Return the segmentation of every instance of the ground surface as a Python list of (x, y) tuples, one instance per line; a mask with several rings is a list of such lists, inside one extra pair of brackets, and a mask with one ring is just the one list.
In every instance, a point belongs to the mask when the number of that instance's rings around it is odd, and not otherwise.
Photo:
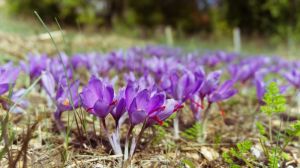
[[(258, 120), (267, 122), (263, 114), (258, 111), (254, 104), (250, 104), (244, 101), (245, 104), (223, 106), (226, 115), (221, 116), (217, 107), (213, 107), (210, 114), (206, 132), (207, 136), (205, 143), (198, 143), (192, 140), (188, 140), (182, 137), (176, 140), (173, 138), (172, 127), (164, 128), (167, 134), (158, 142), (151, 141), (158, 135), (153, 133), (153, 130), (147, 129), (135, 156), (131, 161), (130, 166), (135, 167), (182, 167), (186, 166), (195, 167), (227, 167), (221, 156), (224, 151), (227, 151), (237, 143), (246, 139), (253, 141), (255, 146), (260, 146), (258, 132), (255, 128), (255, 122)], [(121, 160), (122, 156), (114, 155), (109, 155), (110, 151), (110, 146), (105, 140), (103, 136), (103, 130), (100, 131), (98, 120), (95, 124), (89, 123), (84, 138), (79, 136), (75, 124), (72, 130), (73, 134), (68, 147), (68, 158), (63, 165), (64, 155), (64, 135), (59, 134), (52, 118), (53, 111), (44, 107), (45, 100), (38, 95), (34, 96), (30, 96), (31, 101), (35, 102), (39, 108), (30, 109), (23, 115), (11, 115), (13, 123), (17, 135), (22, 135), (29, 120), (32, 121), (40, 120), (33, 133), (33, 137), (29, 144), (27, 163), (32, 167), (60, 167), (64, 166), (69, 167), (121, 167), (122, 162)], [(299, 141), (295, 141), (287, 147), (285, 152), (291, 157), (287, 165), (299, 165), (300, 161), (300, 146)], [(274, 131), (281, 128), (280, 124), (285, 125), (292, 123), (295, 119), (299, 119), (299, 115), (295, 114), (296, 109), (289, 109), (289, 116), (290, 120), (286, 121), (287, 116), (274, 117), (272, 122)], [(181, 121), (181, 130), (183, 131), (191, 126), (191, 112), (184, 110), (179, 114), (184, 117)], [(20, 150), (21, 142), (17, 139), (12, 146), (12, 151)], [(0, 165), (6, 165), (7, 163), (4, 158)], [(64, 120), (66, 124), (68, 114), (64, 114)], [(110, 119), (109, 125), (113, 126), (113, 121)], [(239, 95), (239, 100), (243, 99), (243, 95)], [(18, 166), (23, 166), (21, 161)], [(93, 121), (89, 117), (87, 121)], [(95, 134), (93, 127), (97, 130)], [(70, 115), (75, 114), (72, 111)]]

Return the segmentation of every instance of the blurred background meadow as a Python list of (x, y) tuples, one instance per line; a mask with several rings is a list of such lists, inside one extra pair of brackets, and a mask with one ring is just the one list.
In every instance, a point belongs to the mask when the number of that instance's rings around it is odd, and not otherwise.
[[(13, 129), (17, 130), (21, 138), (16, 139), (13, 134), (11, 142), (7, 143), (0, 152), (0, 159), (8, 151), (8, 163), (12, 162), (8, 146), (17, 146), (20, 139), (23, 146), (18, 152), (16, 164), (24, 151), (23, 168), (27, 163), (27, 150), (34, 165), (51, 165), (55, 167), (62, 167), (69, 164), (69, 167), (76, 167), (77, 160), (84, 162), (89, 158), (88, 162), (94, 162), (93, 157), (104, 156), (99, 159), (114, 161), (121, 156), (108, 155), (108, 142), (102, 142), (100, 123), (98, 138), (95, 129), (96, 118), (83, 114), (82, 130), (86, 129), (86, 121), (93, 124), (94, 135), (86, 133), (86, 137), (80, 135), (78, 124), (78, 132), (72, 131), (75, 124), (67, 126), (73, 136), (58, 136), (60, 131), (52, 116), (54, 103), (58, 110), (58, 100), (52, 100), (42, 88), (53, 83), (53, 93), (56, 88), (58, 96), (63, 82), (69, 88), (68, 70), (73, 73), (72, 65), (66, 69), (62, 55), (74, 56), (74, 60), (79, 59), (87, 69), (78, 66), (73, 75), (86, 84), (89, 76), (94, 73), (114, 82), (115, 89), (121, 91), (120, 87), (126, 83), (143, 81), (152, 84), (152, 73), (156, 75), (153, 84), (162, 85), (171, 77), (173, 68), (180, 73), (177, 80), (185, 83), (190, 91), (190, 80), (201, 80), (201, 86), (212, 81), (215, 92), (223, 93), (226, 89), (232, 93), (228, 98), (236, 94), (238, 98), (224, 103), (223, 107), (218, 102), (212, 111), (214, 115), (210, 119), (211, 128), (205, 130), (206, 119), (201, 126), (183, 118), (181, 130), (195, 130), (196, 136), (209, 134), (211, 139), (203, 144), (211, 147), (207, 148), (182, 138), (178, 141), (169, 135), (172, 118), (162, 127), (153, 127), (153, 132), (146, 134), (150, 137), (155, 134), (148, 144), (158, 137), (162, 137), (159, 141), (165, 141), (148, 150), (143, 147), (137, 158), (140, 167), (146, 161), (152, 162), (149, 155), (157, 157), (159, 162), (165, 158), (164, 152), (168, 155), (165, 160), (174, 165), (191, 165), (183, 167), (193, 167), (191, 162), (187, 158), (191, 158), (201, 165), (205, 164), (211, 166), (224, 165), (224, 162), (215, 162), (228, 148), (247, 138), (257, 144), (257, 137), (266, 133), (257, 133), (255, 124), (260, 118), (263, 122), (267, 117), (259, 115), (261, 105), (265, 105), (261, 97), (268, 92), (267, 83), (277, 78), (284, 91), (290, 85), (292, 90), (288, 90), (287, 96), (290, 109), (293, 113), (291, 123), (299, 119), (300, 96), (295, 94), (300, 88), (300, 75), (298, 71), (300, 64), (297, 60), (300, 41), (300, 0), (104, 0), (0, 0), (0, 65), (5, 64), (4, 68), (13, 67), (10, 61), (27, 70), (31, 66), (32, 71), (39, 70), (37, 80), (23, 71), (15, 88), (27, 88), (32, 105), (28, 111), (30, 115), (11, 115), (13, 120), (10, 129), (9, 111), (4, 119), (4, 113), (0, 113), (1, 139)], [(287, 153), (282, 161), (293, 161), (283, 165), (299, 164), (299, 139), (288, 138), (289, 142), (295, 140), (289, 149), (276, 156), (281, 159)], [(146, 48), (136, 51), (134, 47), (153, 45), (156, 50), (156, 44), (168, 51), (172, 59), (160, 57), (147, 58), (147, 52), (152, 53)], [(185, 106), (174, 106), (173, 114), (179, 109), (186, 114), (195, 106), (197, 112), (204, 110), (203, 97), (196, 102), (193, 97), (185, 103), (187, 109), (181, 109)], [(257, 157), (261, 163), (253, 165), (265, 165), (272, 156), (272, 134), (271, 117), (269, 117), (269, 134), (271, 145), (267, 144), (269, 148), (264, 157)], [(274, 131), (278, 130), (278, 138), (281, 133), (281, 121), (290, 121), (290, 114), (276, 116)], [(0, 94), (0, 102), (10, 102), (13, 81), (7, 85), (8, 99)], [(47, 73), (60, 76), (45, 82), (39, 82)], [(53, 38), (53, 42), (44, 26), (36, 15), (35, 11), (47, 25)], [(191, 52), (175, 54), (177, 48), (169, 49), (164, 44)], [(68, 96), (61, 104), (71, 107)], [(221, 51), (201, 57), (196, 57), (214, 50)], [(1, 79), (5, 81), (10, 76), (1, 71), (0, 75), (4, 74)], [(122, 58), (123, 53), (121, 49), (128, 49), (129, 54)], [(204, 113), (208, 113), (212, 102), (208, 102)], [(226, 117), (223, 109), (224, 105), (231, 114)], [(30, 128), (24, 118), (30, 123), (33, 117), (35, 122)], [(297, 123), (297, 136), (300, 136), (300, 122)], [(144, 120), (139, 136), (142, 134), (147, 120)], [(72, 107), (74, 111), (72, 115), (76, 122), (77, 111)], [(221, 70), (229, 71), (220, 79)], [(161, 106), (153, 112), (165, 110), (165, 106)], [(180, 83), (174, 83), (174, 87), (185, 87)], [(235, 83), (240, 92), (231, 89)], [(42, 56), (36, 60), (29, 54)], [(275, 84), (276, 96), (281, 94)], [(84, 88), (80, 82), (76, 91)], [(117, 101), (113, 100), (108, 106), (114, 106)], [(224, 78), (229, 78), (222, 84), (218, 82)], [(200, 84), (196, 83), (195, 92), (200, 88)], [(202, 155), (210, 162), (203, 163)], [(132, 130), (128, 128), (127, 141)], [(24, 134), (25, 122), (27, 126), (27, 134)], [(27, 149), (30, 140), (33, 147)], [(199, 72), (204, 76), (198, 79)], [(85, 142), (89, 141), (90, 146), (86, 146)], [(58, 54), (59, 50), (67, 54)], [(212, 160), (206, 158), (207, 153)], [(136, 64), (146, 64), (140, 67)], [(179, 88), (178, 92), (186, 90)], [(271, 58), (267, 56), (281, 56)], [(63, 163), (56, 163), (59, 159)], [(25, 92), (20, 99), (26, 96)], [(46, 103), (49, 108), (45, 110)], [(85, 62), (84, 56), (89, 61)], [(91, 141), (95, 142), (94, 148)], [(135, 76), (142, 78), (137, 80)], [(67, 120), (69, 125), (69, 114)], [(111, 53), (106, 55), (101, 53)], [(190, 78), (191, 73), (194, 77)]]
[[(68, 44), (61, 43), (59, 46), (70, 52), (91, 51), (105, 51), (115, 48), (126, 48), (135, 45), (141, 45), (155, 43), (163, 44), (170, 43), (175, 46), (180, 46), (186, 49), (197, 49), (201, 51), (216, 50), (235, 51), (234, 44), (234, 30), (239, 30), (241, 44), (240, 51), (245, 54), (258, 54), (279, 55), (287, 57), (297, 57), (296, 49), (300, 41), (300, 19), (299, 0), (247, 0), (241, 1), (225, 0), (152, 0), (40, 0), (0, 0), (0, 50), (2, 54), (19, 56), (21, 57), (29, 52), (35, 51), (52, 53), (54, 49), (49, 38), (33, 12), (36, 10), (54, 33), (57, 44), (63, 41), (55, 19), (56, 17), (65, 34)], [(172, 37), (168, 41), (168, 33)]]

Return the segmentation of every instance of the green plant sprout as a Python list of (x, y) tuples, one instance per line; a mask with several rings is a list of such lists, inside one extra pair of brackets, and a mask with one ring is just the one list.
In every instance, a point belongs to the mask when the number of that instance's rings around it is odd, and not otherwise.
[[(264, 94), (264, 99), (265, 105), (261, 107), (261, 111), (269, 116), (269, 130), (267, 131), (264, 125), (260, 122), (256, 122), (256, 127), (259, 133), (259, 141), (262, 147), (265, 156), (267, 160), (267, 166), (273, 168), (277, 168), (282, 166), (282, 160), (289, 160), (289, 154), (285, 153), (285, 149), (290, 143), (293, 139), (300, 136), (300, 121), (295, 122), (288, 127), (283, 130), (283, 133), (279, 131), (276, 131), (276, 144), (269, 143), (267, 142), (272, 142), (272, 129), (271, 120), (274, 113), (284, 112), (286, 109), (286, 99), (280, 94), (279, 89), (276, 83), (272, 82), (268, 87), (265, 96)], [(233, 168), (237, 168), (242, 167), (236, 163), (236, 159), (242, 160), (248, 167), (252, 167), (256, 166), (256, 158), (252, 155), (250, 151), (252, 144), (250, 140), (246, 140), (238, 143), (236, 148), (232, 148), (228, 151), (223, 153), (222, 156), (224, 161), (229, 164), (229, 166)], [(279, 142), (283, 142), (283, 144), (279, 144)]]
[(187, 129), (183, 132), (182, 131), (181, 136), (189, 140), (200, 142), (201, 142), (201, 140), (202, 136), (201, 136), (203, 133), (203, 128), (202, 130), (203, 125), (201, 123), (197, 122), (193, 125), (193, 126)]
[(269, 134), (270, 140), (272, 143), (272, 115), (275, 113), (285, 112), (286, 110), (286, 100), (284, 96), (280, 94), (280, 91), (278, 85), (277, 86), (276, 82), (271, 82), (267, 88), (267, 91), (264, 96), (263, 100), (265, 103), (265, 105), (261, 106), (261, 111), (269, 116)]
[(236, 148), (230, 148), (230, 150), (226, 152), (223, 152), (222, 157), (225, 162), (228, 163), (231, 168), (238, 168), (242, 166), (240, 166), (234, 162), (234, 159), (238, 159), (243, 161), (248, 167), (253, 168), (255, 167), (252, 162), (253, 162), (254, 158), (251, 154), (249, 155), (251, 147), (252, 147), (252, 142), (248, 140), (247, 140), (237, 143)]

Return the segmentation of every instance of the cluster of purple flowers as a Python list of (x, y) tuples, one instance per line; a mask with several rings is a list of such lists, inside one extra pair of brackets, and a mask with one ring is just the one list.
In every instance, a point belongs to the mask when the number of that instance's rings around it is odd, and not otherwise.
[[(136, 47), (125, 50), (119, 50), (108, 53), (79, 53), (71, 57), (61, 53), (61, 58), (57, 57), (50, 58), (45, 55), (29, 55), (28, 59), (21, 62), (18, 69), (10, 63), (0, 66), (0, 96), (8, 92), (10, 87), (13, 87), (20, 71), (28, 75), (32, 81), (41, 76), (41, 82), (42, 90), (47, 93), (48, 98), (55, 107), (54, 119), (61, 130), (64, 126), (61, 117), (63, 112), (73, 110), (82, 107), (90, 114), (99, 118), (106, 128), (105, 119), (109, 114), (114, 118), (116, 125), (116, 130), (113, 134), (108, 136), (115, 153), (122, 153), (118, 130), (127, 117), (132, 132), (134, 126), (141, 124), (146, 128), (154, 124), (160, 124), (175, 112), (179, 111), (185, 106), (190, 108), (196, 120), (205, 118), (204, 111), (214, 103), (219, 103), (232, 97), (238, 92), (234, 85), (250, 87), (255, 85), (258, 100), (261, 104), (267, 82), (266, 77), (271, 74), (277, 76), (284, 92), (289, 84), (300, 89), (300, 73), (297, 69), (300, 63), (284, 60), (278, 57), (265, 57), (261, 56), (251, 57), (243, 57), (236, 54), (220, 51), (201, 54), (197, 52), (186, 53), (180, 49), (163, 46), (148, 46), (140, 48)], [(82, 80), (80, 72), (84, 68), (89, 80), (87, 84)], [(125, 149), (127, 157), (129, 152)], [(227, 77), (228, 80), (221, 80)], [(131, 147), (136, 143), (132, 142)]]

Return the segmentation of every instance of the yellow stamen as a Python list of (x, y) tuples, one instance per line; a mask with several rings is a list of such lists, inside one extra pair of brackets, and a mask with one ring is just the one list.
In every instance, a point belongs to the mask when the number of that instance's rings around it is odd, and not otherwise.
[(63, 102), (64, 107), (65, 106), (69, 106), (70, 104), (70, 103), (69, 99), (65, 99)]

